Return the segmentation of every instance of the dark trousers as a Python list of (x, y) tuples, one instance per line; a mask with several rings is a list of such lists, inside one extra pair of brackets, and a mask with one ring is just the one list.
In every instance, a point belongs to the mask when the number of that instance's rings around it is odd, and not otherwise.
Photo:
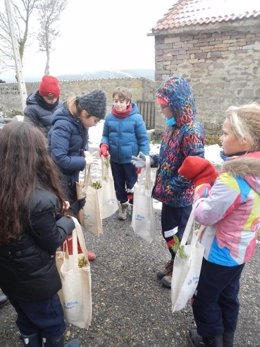
[(64, 320), (64, 315), (61, 303), (57, 294), (48, 299), (40, 300), (21, 300), (8, 296), (10, 302), (15, 309), (17, 313), (17, 318), (16, 323), (22, 335), (27, 335), (38, 334), (44, 337), (56, 337), (60, 336), (65, 332), (66, 326)]
[(131, 163), (123, 164), (119, 164), (111, 161), (111, 168), (114, 181), (114, 185), (117, 199), (120, 203), (123, 203), (128, 201), (128, 191), (132, 190), (137, 180), (137, 175), (135, 166)]
[(175, 252), (170, 248), (174, 245), (174, 240), (173, 229), (177, 227), (177, 233), (175, 234), (180, 241), (182, 237), (188, 220), (188, 219), (191, 212), (192, 206), (180, 207), (173, 207), (162, 203), (161, 219), (162, 235), (166, 242), (169, 250), (173, 260), (175, 256)]
[(240, 277), (244, 266), (244, 264), (232, 267), (223, 266), (211, 263), (203, 259), (202, 268), (196, 294), (192, 305), (194, 317), (196, 322), (198, 334), (202, 336), (215, 336), (222, 335), (224, 331), (229, 332), (234, 332), (236, 328), (239, 310), (239, 303), (238, 298)]

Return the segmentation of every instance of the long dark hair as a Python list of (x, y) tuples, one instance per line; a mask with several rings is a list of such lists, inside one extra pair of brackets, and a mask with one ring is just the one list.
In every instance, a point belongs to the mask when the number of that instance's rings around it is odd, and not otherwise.
[(49, 155), (47, 149), (47, 145), (45, 137), (41, 131), (28, 123), (13, 121), (6, 125), (0, 132), (0, 173), (1, 177), (0, 182), (0, 244), (4, 244), (11, 240), (16, 239), (21, 232), (25, 223), (30, 223), (29, 212), (29, 204), (31, 196), (36, 187), (41, 187), (53, 192), (59, 198), (61, 209), (64, 199), (64, 194), (60, 182), (59, 171)]

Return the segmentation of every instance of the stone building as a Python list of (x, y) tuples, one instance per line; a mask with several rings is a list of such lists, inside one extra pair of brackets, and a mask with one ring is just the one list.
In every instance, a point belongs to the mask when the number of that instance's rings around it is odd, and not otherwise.
[[(196, 100), (197, 109), (199, 117), (204, 123), (207, 133), (210, 134), (220, 130), (223, 118), (223, 113), (229, 105), (239, 105), (255, 101), (260, 102), (260, 1), (248, 0), (180, 0), (157, 22), (151, 33), (155, 39), (155, 68), (156, 84), (171, 75), (181, 75), (188, 78), (192, 85)], [(156, 116), (156, 128), (164, 127), (164, 123), (161, 117)]]

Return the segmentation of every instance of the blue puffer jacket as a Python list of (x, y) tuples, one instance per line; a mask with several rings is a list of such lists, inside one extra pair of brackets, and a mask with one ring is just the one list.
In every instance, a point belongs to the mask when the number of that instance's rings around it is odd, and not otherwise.
[(71, 178), (72, 182), (78, 181), (79, 176), (79, 172), (85, 168), (84, 150), (87, 150), (88, 131), (79, 120), (71, 115), (65, 105), (56, 111), (53, 117), (52, 127), (48, 134), (49, 142), (49, 150), (52, 157), (60, 169), (62, 173)]
[(119, 118), (111, 113), (106, 116), (104, 125), (103, 134), (101, 142), (103, 144), (107, 144), (109, 147), (109, 152), (111, 157), (111, 161), (116, 163), (123, 164), (130, 163), (132, 155), (136, 156), (140, 151), (147, 155), (149, 154), (149, 141), (146, 129), (146, 127), (141, 114), (139, 114), (138, 108), (136, 104), (132, 104), (132, 110), (128, 116), (124, 118)]

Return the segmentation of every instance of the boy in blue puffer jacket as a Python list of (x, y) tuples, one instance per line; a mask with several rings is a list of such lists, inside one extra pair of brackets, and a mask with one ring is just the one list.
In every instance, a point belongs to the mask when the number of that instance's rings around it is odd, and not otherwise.
[(149, 154), (149, 141), (144, 121), (142, 116), (139, 112), (136, 104), (131, 102), (132, 95), (127, 88), (117, 87), (113, 93), (113, 104), (112, 111), (106, 116), (104, 125), (103, 134), (100, 147), (100, 155), (107, 157), (110, 155), (111, 166), (117, 200), (119, 201), (119, 207), (118, 220), (127, 220), (128, 203), (133, 204), (133, 188), (137, 180), (137, 171), (135, 167), (131, 162), (131, 157), (137, 155), (140, 151), (147, 155)]

